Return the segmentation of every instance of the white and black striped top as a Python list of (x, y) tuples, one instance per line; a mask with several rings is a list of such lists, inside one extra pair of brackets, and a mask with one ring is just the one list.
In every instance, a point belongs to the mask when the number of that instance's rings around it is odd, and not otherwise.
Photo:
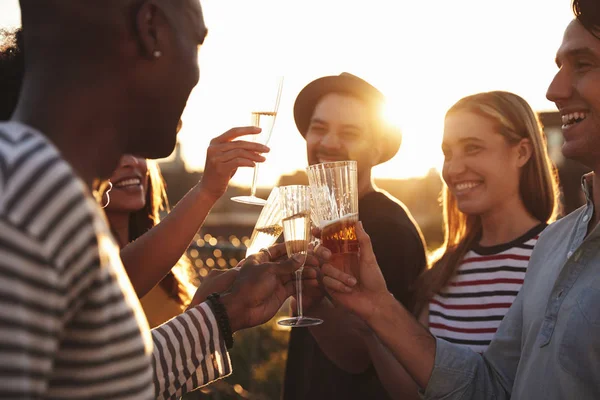
[(0, 398), (70, 398), (127, 399), (173, 398), (231, 372), (230, 360), (210, 307), (203, 304), (172, 320), (151, 332), (120, 260), (118, 248), (98, 207), (83, 184), (49, 141), (38, 132), (21, 123), (0, 123)]
[(466, 254), (457, 272), (446, 287), (429, 302), (429, 328), (432, 334), (453, 343), (467, 346), (477, 352), (482, 353), (487, 349), (499, 326), (522, 286), (529, 260), (538, 236), (547, 225), (541, 224), (512, 242), (496, 246), (488, 247), (476, 246)]

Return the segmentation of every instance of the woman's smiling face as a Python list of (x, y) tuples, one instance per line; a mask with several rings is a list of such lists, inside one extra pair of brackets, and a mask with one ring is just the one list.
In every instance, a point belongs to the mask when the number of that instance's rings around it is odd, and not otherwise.
[(445, 157), (442, 172), (443, 178), (452, 194), (456, 199), (459, 210), (464, 213), (471, 215), (481, 215), (491, 212), (515, 195), (519, 197), (520, 166), (518, 162), (518, 153), (517, 146), (510, 144), (503, 135), (499, 133), (496, 124), (491, 119), (467, 110), (450, 113), (445, 120), (442, 148)]

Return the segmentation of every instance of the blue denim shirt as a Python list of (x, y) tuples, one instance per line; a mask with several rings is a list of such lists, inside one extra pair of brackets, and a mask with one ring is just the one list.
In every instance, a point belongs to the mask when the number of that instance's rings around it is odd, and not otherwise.
[(583, 185), (587, 200), (586, 205), (549, 226), (541, 235), (532, 254), (523, 287), (499, 328), (489, 348), (482, 356), (465, 348), (438, 339), (433, 373), (423, 396), (427, 399), (510, 399), (516, 400), (535, 399), (551, 400), (555, 399), (600, 400), (600, 230), (598, 226), (586, 237), (587, 228), (594, 211), (591, 196), (590, 175), (583, 178)]

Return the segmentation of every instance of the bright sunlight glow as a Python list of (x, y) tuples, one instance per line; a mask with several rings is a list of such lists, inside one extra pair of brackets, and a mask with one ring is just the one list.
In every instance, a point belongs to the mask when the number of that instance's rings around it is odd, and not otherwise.
[[(304, 141), (295, 128), (292, 112), (295, 97), (305, 84), (316, 78), (346, 71), (362, 77), (383, 91), (389, 97), (388, 115), (403, 129), (403, 145), (396, 157), (375, 169), (374, 177), (401, 178), (420, 176), (441, 165), (440, 144), (445, 110), (462, 96), (486, 90), (509, 90), (522, 96), (537, 110), (553, 110), (555, 106), (545, 99), (545, 91), (556, 70), (553, 60), (565, 27), (572, 18), (569, 0), (433, 0), (429, 2), (374, 0), (368, 2), (353, 0), (306, 0), (298, 3), (277, 0), (201, 0), (209, 33), (200, 53), (201, 80), (189, 99), (183, 118), (184, 126), (180, 134), (183, 156), (190, 169), (203, 169), (206, 148), (211, 138), (234, 126), (250, 124), (249, 102), (253, 96), (250, 90), (258, 76), (284, 74), (285, 80), (279, 112), (270, 145), (272, 150), (265, 165), (260, 168), (259, 185), (272, 186), (280, 175), (304, 168), (306, 164)], [(18, 0), (3, 0), (0, 6), (0, 26), (17, 26), (19, 21)], [(252, 170), (244, 168), (232, 178), (235, 184), (250, 185)]]

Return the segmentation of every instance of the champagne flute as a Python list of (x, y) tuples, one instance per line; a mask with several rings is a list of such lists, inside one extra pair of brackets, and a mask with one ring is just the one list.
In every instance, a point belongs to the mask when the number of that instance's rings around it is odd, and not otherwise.
[(282, 211), (282, 223), (286, 249), (288, 257), (299, 255), (303, 257), (302, 266), (295, 272), (297, 316), (284, 319), (278, 321), (279, 325), (294, 327), (307, 327), (321, 324), (324, 320), (304, 316), (302, 306), (302, 271), (308, 255), (308, 248), (311, 237), (311, 223), (310, 190), (309, 186), (299, 185), (291, 185), (289, 186), (280, 187), (280, 199)]
[[(277, 80), (277, 91), (274, 106), (270, 105), (269, 109), (263, 109), (252, 111), (252, 125), (260, 127), (262, 129), (261, 133), (253, 136), (252, 140), (263, 145), (267, 145), (270, 139), (278, 111), (283, 84), (283, 77), (279, 77)], [(259, 164), (255, 164), (251, 186), (251, 192), (249, 196), (235, 196), (230, 199), (234, 201), (245, 204), (256, 205), (260, 205), (264, 206), (266, 204), (266, 200), (257, 197), (256, 192)]]
[(271, 192), (264, 207), (261, 212), (254, 228), (250, 239), (250, 243), (247, 249), (246, 257), (252, 254), (258, 253), (261, 249), (266, 248), (274, 244), (283, 231), (281, 220), (281, 205), (279, 193), (279, 187), (274, 187)]

